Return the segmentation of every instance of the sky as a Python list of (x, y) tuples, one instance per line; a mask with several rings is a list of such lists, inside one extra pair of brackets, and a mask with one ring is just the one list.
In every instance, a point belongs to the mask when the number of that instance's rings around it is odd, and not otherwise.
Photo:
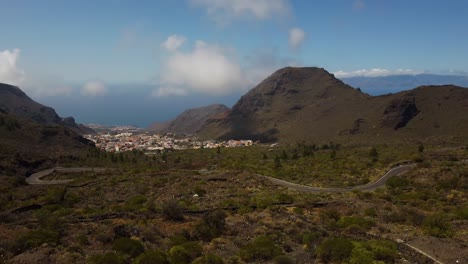
[(81, 122), (87, 123), (148, 125), (151, 121), (167, 120), (186, 108), (215, 103), (224, 103), (230, 106), (244, 93), (279, 68), (287, 66), (320, 66), (339, 77), (366, 76), (382, 76), (427, 73), (468, 75), (468, 0), (341, 0), (319, 1), (285, 0), (177, 0), (145, 1), (105, 0), (99, 1), (43, 0), (0, 0), (0, 81), (19, 86), (34, 99), (57, 109), (61, 116), (73, 115)]

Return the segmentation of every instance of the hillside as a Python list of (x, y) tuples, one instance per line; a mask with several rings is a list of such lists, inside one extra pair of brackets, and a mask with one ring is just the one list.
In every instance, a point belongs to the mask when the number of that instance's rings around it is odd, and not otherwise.
[(81, 134), (95, 133), (93, 130), (83, 125), (76, 123), (73, 117), (60, 118), (54, 109), (43, 105), (36, 102), (29, 97), (19, 88), (15, 86), (0, 83), (0, 111), (19, 117), (32, 120), (43, 125), (63, 125)]
[(36, 167), (45, 162), (52, 161), (63, 158), (76, 158), (84, 155), (94, 144), (73, 131), (63, 126), (51, 125), (42, 125), (27, 119), (8, 114), (4, 112), (0, 112), (0, 175), (20, 175), (31, 169)]
[(205, 124), (208, 119), (213, 118), (229, 110), (229, 108), (224, 105), (218, 104), (214, 104), (208, 106), (190, 109), (185, 111), (179, 115), (174, 119), (167, 122), (160, 123), (162, 122), (153, 123), (149, 128), (149, 130), (154, 131), (159, 131), (165, 133), (188, 134), (194, 134)]
[(468, 113), (468, 89), (451, 85), (439, 86), (424, 86), (411, 90), (383, 96), (371, 96), (342, 82), (322, 68), (295, 68), (289, 67), (278, 70), (244, 95), (224, 118), (211, 118), (198, 134), (203, 138), (237, 139), (246, 138), (268, 142), (278, 141), (289, 142), (310, 141), (314, 142), (343, 141), (356, 140), (370, 142), (404, 139), (420, 140), (429, 137), (455, 137), (465, 142), (468, 131), (468, 115), (462, 113)]

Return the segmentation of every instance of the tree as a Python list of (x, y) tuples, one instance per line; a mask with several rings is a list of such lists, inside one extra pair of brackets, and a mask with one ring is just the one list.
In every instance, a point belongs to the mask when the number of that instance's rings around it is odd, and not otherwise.
[(377, 162), (378, 160), (378, 152), (376, 148), (374, 147), (372, 147), (369, 152), (369, 156), (370, 156), (373, 162)]
[(418, 150), (421, 154), (424, 150), (424, 145), (422, 144), (421, 143), (418, 147)]
[(276, 167), (277, 169), (282, 167), (280, 158), (278, 158), (280, 157), (276, 155), (274, 161), (275, 165), (275, 169)]

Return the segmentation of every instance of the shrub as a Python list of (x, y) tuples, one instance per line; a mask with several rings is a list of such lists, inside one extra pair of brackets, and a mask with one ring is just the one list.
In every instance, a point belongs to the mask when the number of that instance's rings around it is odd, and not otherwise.
[(453, 231), (451, 226), (446, 217), (442, 215), (434, 215), (426, 218), (423, 222), (423, 228), (426, 234), (437, 237), (441, 237), (441, 238), (454, 236), (453, 235)]
[(193, 260), (192, 259), (185, 248), (181, 246), (175, 246), (170, 249), (168, 254), (168, 258), (171, 264), (184, 264), (189, 263)]
[(203, 251), (203, 250), (202, 246), (199, 243), (195, 242), (187, 242), (181, 245), (186, 251), (192, 260), (202, 255)]
[(155, 250), (157, 251), (148, 251), (140, 255), (135, 259), (133, 263), (136, 264), (169, 264), (169, 262), (165, 253), (159, 250)]
[(115, 240), (112, 246), (112, 249), (132, 257), (135, 257), (139, 255), (144, 252), (144, 248), (142, 244), (139, 241), (131, 239), (127, 237), (120, 237)]
[(209, 241), (221, 235), (226, 230), (226, 226), (225, 219), (228, 215), (222, 210), (216, 210), (216, 211), (206, 214), (197, 225), (193, 228), (193, 236), (197, 238), (202, 240)]
[(45, 229), (39, 229), (37, 230), (30, 231), (22, 235), (17, 239), (15, 247), (21, 251), (37, 247), (43, 244), (43, 243), (47, 243), (51, 245), (55, 245), (59, 244), (60, 240), (60, 233), (56, 231)]
[(467, 220), (468, 218), (468, 207), (464, 206), (466, 207), (457, 208), (455, 211), (455, 213), (458, 218), (458, 219)]
[(332, 209), (325, 209), (320, 211), (320, 216), (321, 220), (326, 222), (333, 223), (334, 223), (340, 219), (341, 215), (339, 211), (334, 208), (330, 208)]
[(88, 260), (88, 263), (93, 264), (125, 264), (126, 262), (125, 258), (117, 254), (113, 253), (106, 253), (104, 254), (95, 255), (91, 256)]
[(183, 221), (185, 219), (184, 218), (181, 206), (174, 200), (169, 200), (165, 202), (164, 202), (162, 206), (162, 212), (164, 216), (167, 220), (179, 221)]
[(311, 248), (315, 245), (318, 244), (319, 239), (323, 236), (323, 233), (319, 231), (314, 231), (312, 232), (308, 232), (303, 234), (302, 237), (302, 243), (308, 247)]
[(294, 259), (288, 256), (284, 255), (279, 255), (281, 256), (278, 256), (273, 259), (273, 263), (276, 264), (294, 264), (297, 262)]
[(394, 176), (388, 179), (386, 184), (391, 188), (401, 188), (406, 187), (409, 185), (409, 181), (405, 178), (398, 176)]
[(282, 254), (282, 249), (275, 245), (275, 244), (269, 237), (265, 236), (258, 236), (250, 243), (241, 248), (239, 255), (242, 259), (246, 261), (263, 260), (270, 260), (275, 257)]
[(207, 255), (206, 255), (199, 257), (192, 262), (192, 264), (224, 264), (224, 261), (219, 257), (215, 255), (209, 254)]
[(345, 238), (335, 237), (337, 238), (329, 238), (324, 240), (319, 246), (316, 253), (320, 257), (322, 261), (327, 262), (332, 262), (330, 261), (339, 262), (343, 262), (349, 259), (351, 255), (354, 246), (350, 240)]
[(375, 225), (375, 224), (374, 220), (361, 217), (357, 216), (343, 216), (337, 223), (337, 225), (342, 228), (347, 228), (354, 225), (364, 229), (367, 229)]
[(372, 251), (368, 250), (365, 246), (360, 243), (356, 243), (352, 251), (350, 259), (350, 264), (370, 264), (374, 263), (374, 255)]
[(368, 244), (372, 251), (375, 256), (375, 259), (383, 261), (387, 263), (393, 263), (398, 254), (398, 251), (397, 246), (394, 242), (386, 240), (372, 240), (368, 242)]

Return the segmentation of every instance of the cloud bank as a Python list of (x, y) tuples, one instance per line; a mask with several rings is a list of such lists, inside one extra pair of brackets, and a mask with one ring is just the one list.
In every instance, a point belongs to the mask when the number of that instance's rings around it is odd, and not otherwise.
[(23, 82), (25, 78), (25, 74), (23, 70), (19, 69), (17, 66), (17, 62), (19, 58), (20, 54), (20, 49), (14, 49), (12, 50), (6, 50), (0, 51), (0, 82), (18, 86)]
[(108, 91), (107, 87), (106, 86), (103, 82), (99, 81), (87, 81), (81, 89), (81, 94), (84, 96), (94, 97), (99, 96), (105, 95)]
[(182, 36), (174, 34), (169, 37), (168, 38), (166, 41), (161, 44), (162, 47), (169, 51), (176, 51), (179, 47), (183, 45), (186, 40), (186, 38)]
[(252, 18), (260, 20), (266, 20), (271, 18), (282, 17), (290, 13), (291, 7), (289, 1), (285, 0), (191, 0), (192, 3), (196, 5), (205, 7), (208, 15), (217, 22), (225, 22), (231, 19), (240, 18)]
[(305, 33), (302, 29), (298, 28), (293, 28), (289, 30), (289, 46), (291, 50), (295, 51), (299, 50), (299, 49), (303, 42), (305, 37)]
[(400, 75), (415, 75), (424, 73), (425, 71), (410, 69), (399, 69), (393, 70), (378, 68), (375, 68), (371, 69), (364, 69), (353, 71), (340, 71), (342, 70), (332, 73), (338, 78), (361, 77), (379, 77), (383, 76)]
[[(181, 52), (174, 49), (167, 49), (173, 52), (171, 52), (164, 64), (164, 68), (161, 74), (159, 89), (152, 94), (157, 96), (178, 95), (185, 95), (189, 93), (194, 92), (216, 95), (223, 95), (237, 89), (243, 85), (243, 74), (240, 66), (233, 57), (228, 54), (228, 50), (213, 44), (208, 44), (202, 41), (197, 41), (192, 50), (185, 52)], [(165, 44), (175, 35), (173, 35), (166, 40)]]

